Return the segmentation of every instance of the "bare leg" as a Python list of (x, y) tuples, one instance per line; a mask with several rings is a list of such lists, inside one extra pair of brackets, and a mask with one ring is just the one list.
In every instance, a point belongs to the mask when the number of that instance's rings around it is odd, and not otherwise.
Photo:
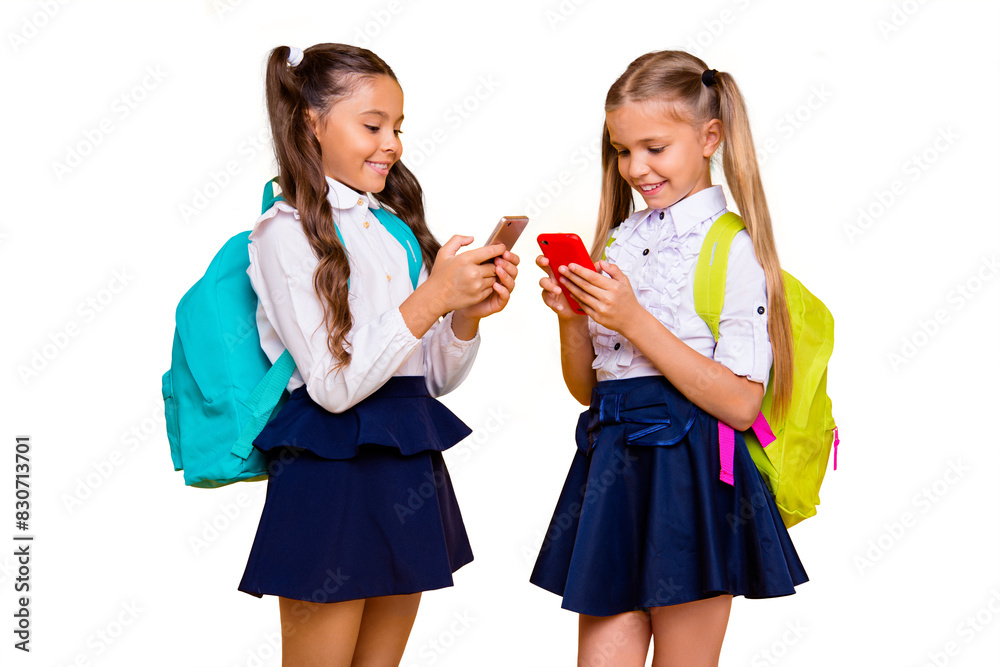
[(718, 597), (670, 606), (651, 608), (650, 614), (654, 643), (653, 667), (683, 666), (688, 667), (718, 667), (722, 645), (728, 623), (732, 600), (732, 595), (723, 595)]
[(643, 667), (648, 650), (651, 635), (650, 616), (645, 612), (628, 612), (613, 616), (601, 617), (581, 614), (579, 624), (579, 648), (578, 667)]
[(282, 638), (282, 664), (287, 667), (350, 667), (358, 636), (365, 600), (357, 600), (320, 604), (279, 597)]
[(421, 593), (402, 595), (368, 598), (365, 603), (355, 650), (351, 667), (397, 667), (401, 660), (419, 605)]

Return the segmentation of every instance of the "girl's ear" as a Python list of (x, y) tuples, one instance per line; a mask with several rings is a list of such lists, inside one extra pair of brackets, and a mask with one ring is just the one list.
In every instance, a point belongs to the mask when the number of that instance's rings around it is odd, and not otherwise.
[(306, 118), (309, 125), (314, 135), (319, 138), (320, 134), (319, 127), (319, 115), (311, 108), (306, 110)]
[(709, 158), (715, 153), (722, 141), (723, 128), (720, 119), (712, 119), (704, 125), (702, 130), (703, 142), (703, 156)]

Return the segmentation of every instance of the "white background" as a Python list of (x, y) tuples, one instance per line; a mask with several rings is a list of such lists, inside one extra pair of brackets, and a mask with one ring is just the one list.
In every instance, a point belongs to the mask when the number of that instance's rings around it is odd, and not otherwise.
[[(998, 2), (585, 1), (476, 3), (435, 1), (338, 1), (3, 2), (0, 7), (4, 214), (0, 221), (3, 330), (0, 508), (0, 661), (5, 665), (277, 665), (278, 605), (236, 591), (263, 502), (263, 483), (209, 491), (187, 488), (172, 468), (162, 421), (160, 375), (169, 367), (174, 306), (226, 239), (255, 221), (262, 184), (274, 173), (263, 105), (263, 62), (273, 46), (338, 41), (369, 46), (393, 67), (405, 92), (404, 157), (425, 188), (429, 222), (440, 240), (461, 232), (483, 237), (502, 214), (530, 214), (534, 222), (517, 249), (524, 260), (518, 291), (506, 312), (482, 325), (483, 347), (472, 375), (446, 402), (477, 432), (446, 455), (476, 555), (450, 589), (426, 593), (402, 665), (575, 665), (576, 616), (526, 581), (574, 449), (572, 429), (579, 410), (560, 383), (555, 319), (538, 297), (534, 234), (558, 230), (591, 238), (599, 193), (598, 143), (605, 91), (632, 59), (652, 49), (687, 48), (736, 77), (748, 101), (782, 264), (830, 306), (838, 325), (829, 389), (843, 440), (838, 471), (827, 473), (819, 515), (790, 531), (811, 579), (791, 598), (735, 602), (722, 657), (723, 665), (996, 665), (1000, 622), (996, 413), (998, 356)], [(31, 654), (14, 650), (14, 436), (32, 436)]]

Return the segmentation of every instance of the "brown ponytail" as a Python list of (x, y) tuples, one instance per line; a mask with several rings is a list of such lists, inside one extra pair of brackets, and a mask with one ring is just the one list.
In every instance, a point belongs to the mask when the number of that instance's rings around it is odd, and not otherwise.
[[(339, 368), (351, 359), (346, 345), (346, 336), (353, 322), (347, 299), (350, 271), (348, 258), (336, 232), (319, 142), (312, 130), (307, 114), (311, 111), (321, 119), (340, 100), (350, 95), (363, 80), (379, 76), (396, 77), (387, 64), (367, 49), (341, 44), (319, 44), (306, 49), (300, 63), (293, 67), (288, 64), (289, 46), (280, 46), (271, 51), (266, 68), (266, 101), (279, 173), (279, 182), (284, 198), (297, 209), (307, 238), (319, 261), (313, 277), (314, 288), (323, 303), (325, 323), (329, 332), (328, 347)], [(420, 244), (425, 265), (430, 269), (440, 245), (430, 232), (425, 221), (421, 187), (415, 177), (400, 161), (389, 171), (383, 191), (372, 196), (408, 224)]]
[[(756, 256), (765, 273), (769, 309), (768, 328), (774, 359), (773, 409), (779, 417), (789, 405), (793, 373), (793, 343), (782, 274), (774, 241), (770, 216), (762, 184), (747, 113), (743, 98), (733, 78), (727, 72), (715, 72), (713, 85), (705, 85), (701, 76), (709, 67), (699, 58), (679, 50), (647, 53), (635, 60), (611, 87), (606, 98), (605, 111), (609, 112), (629, 103), (656, 100), (666, 102), (665, 107), (696, 126), (718, 118), (723, 128), (722, 158), (724, 175), (753, 244)], [(599, 257), (612, 227), (629, 216), (633, 208), (632, 193), (627, 183), (618, 172), (616, 153), (611, 145), (608, 129), (605, 124), (602, 146), (603, 183), (596, 235), (592, 251), (595, 260)]]

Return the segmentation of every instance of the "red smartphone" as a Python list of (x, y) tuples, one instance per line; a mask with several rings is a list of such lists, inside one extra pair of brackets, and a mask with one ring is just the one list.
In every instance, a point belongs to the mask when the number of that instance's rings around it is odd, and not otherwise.
[(558, 272), (559, 267), (574, 263), (589, 269), (596, 271), (587, 249), (578, 235), (571, 233), (554, 233), (550, 234), (539, 234), (537, 240), (544, 256), (549, 259), (551, 272), (563, 290), (564, 295), (572, 310), (578, 314), (583, 314), (584, 312), (570, 294), (569, 290), (564, 286), (564, 277)]

